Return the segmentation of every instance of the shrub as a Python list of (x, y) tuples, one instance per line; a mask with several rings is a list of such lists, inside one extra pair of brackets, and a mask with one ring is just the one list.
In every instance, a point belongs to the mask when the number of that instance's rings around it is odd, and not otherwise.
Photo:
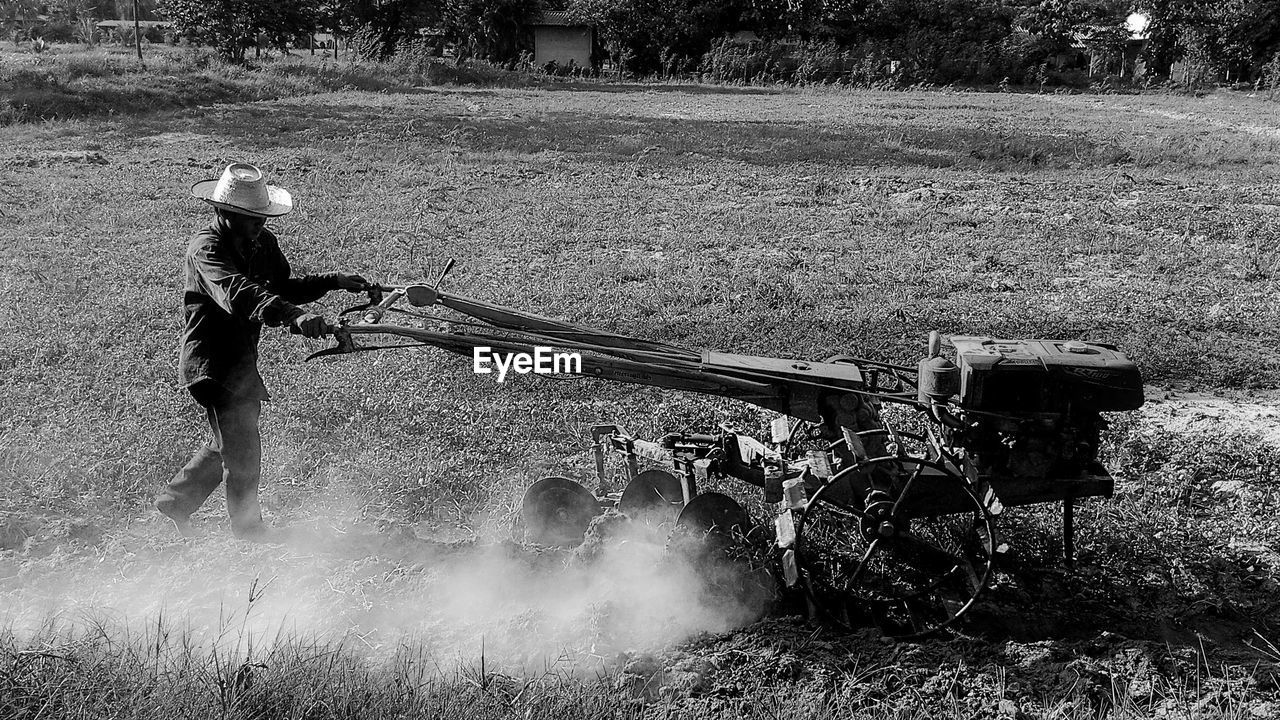
[(762, 42), (743, 44), (725, 38), (716, 42), (702, 58), (699, 70), (705, 81), (719, 83), (754, 83), (777, 82), (804, 84), (818, 84), (848, 82), (871, 85), (888, 79), (892, 74), (888, 69), (889, 62), (881, 58), (869, 58), (854, 50), (846, 49), (829, 42), (821, 42), (797, 44)]
[(438, 62), (435, 45), (424, 40), (419, 39), (403, 44), (389, 62), (389, 66), (395, 75), (408, 81), (415, 85), (421, 85), (426, 83), (431, 75), (431, 67)]
[(1265, 92), (1265, 97), (1270, 100), (1280, 100), (1280, 53), (1277, 53), (1272, 59), (1261, 68), (1258, 84), (1258, 89)]
[(756, 43), (749, 45), (736, 44), (725, 38), (714, 43), (710, 50), (703, 56), (700, 68), (705, 80), (717, 83), (744, 83), (763, 78), (776, 79), (772, 74), (777, 66), (780, 53), (779, 46), (767, 43)]

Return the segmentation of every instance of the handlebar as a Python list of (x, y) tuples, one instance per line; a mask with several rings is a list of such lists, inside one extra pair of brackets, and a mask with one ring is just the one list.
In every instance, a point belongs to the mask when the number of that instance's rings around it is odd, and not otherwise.
[(415, 284), (404, 286), (392, 286), (370, 283), (363, 289), (369, 294), (369, 306), (381, 306), (383, 310), (403, 298), (407, 299), (412, 306), (419, 307), (428, 307), (435, 304), (439, 297), (439, 292), (435, 287), (419, 284)]
[[(324, 331), (320, 337), (336, 335), (343, 325), (339, 324), (330, 323), (326, 318)], [(301, 335), (301, 332), (295, 325), (291, 324), (287, 326), (289, 334), (294, 335)]]
[[(440, 294), (435, 287), (419, 284), (400, 286), (392, 286), (375, 283), (367, 283), (362, 290), (368, 294), (368, 302), (342, 310), (339, 314), (339, 324), (327, 323), (324, 335), (335, 335), (346, 326), (342, 317), (349, 314), (363, 311), (360, 318), (364, 324), (375, 324), (379, 322), (387, 310), (402, 299), (407, 299), (414, 307), (428, 307), (437, 303)], [(288, 330), (290, 334), (299, 335), (302, 333), (290, 323)], [(453, 265), (451, 260), (445, 271)]]
[[(436, 304), (439, 298), (439, 286), (445, 277), (452, 269), (457, 261), (450, 257), (432, 285), (414, 284), (400, 287), (369, 283), (363, 288), (369, 295), (371, 305), (375, 305), (382, 310), (376, 313), (371, 307), (370, 312), (365, 314), (365, 322), (376, 323), (386, 309), (403, 297), (414, 307), (428, 307)], [(372, 313), (374, 319), (368, 319)], [(387, 297), (382, 297), (385, 292)]]
[[(361, 317), (363, 321), (370, 324), (377, 323), (382, 317), (387, 309), (400, 300), (405, 294), (405, 290), (398, 288), (393, 290), (379, 302), (366, 310)], [(374, 298), (371, 292), (371, 303)]]

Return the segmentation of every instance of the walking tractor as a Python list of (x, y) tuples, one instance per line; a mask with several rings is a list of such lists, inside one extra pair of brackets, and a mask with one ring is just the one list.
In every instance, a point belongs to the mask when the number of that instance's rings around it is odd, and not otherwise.
[[(705, 433), (674, 433), (652, 442), (632, 437), (618, 426), (600, 425), (592, 433), (599, 484), (595, 492), (563, 476), (540, 479), (527, 490), (521, 510), (527, 542), (566, 546), (579, 544), (594, 517), (610, 504), (633, 522), (733, 535), (752, 528), (750, 515), (729, 495), (698, 490), (700, 480), (729, 477), (761, 488), (772, 518), (782, 580), (803, 589), (814, 608), (828, 620), (846, 626), (873, 623), (897, 636), (918, 636), (940, 629), (963, 615), (990, 581), (1001, 544), (993, 523), (1006, 506), (1062, 502), (1065, 556), (1071, 562), (1074, 499), (1113, 494), (1113, 479), (1097, 460), (1104, 412), (1136, 410), (1144, 401), (1139, 368), (1114, 346), (1076, 341), (1018, 340), (930, 334), (924, 358), (914, 367), (842, 356), (818, 362), (701, 351), (591, 329), (441, 291), (436, 284), (370, 288), (369, 304), (350, 309), (333, 332), (338, 344), (307, 358), (396, 347), (432, 346), (474, 359), (478, 348), (509, 357), (532, 357), (550, 348), (577, 354), (570, 371), (583, 376), (734, 398), (779, 413), (764, 442), (724, 426)], [(608, 456), (624, 457), (628, 483), (619, 494), (610, 494), (605, 471)], [(881, 416), (888, 404), (900, 405), (915, 422), (894, 426)], [(358, 337), (397, 336), (413, 341), (394, 345), (360, 345)]]

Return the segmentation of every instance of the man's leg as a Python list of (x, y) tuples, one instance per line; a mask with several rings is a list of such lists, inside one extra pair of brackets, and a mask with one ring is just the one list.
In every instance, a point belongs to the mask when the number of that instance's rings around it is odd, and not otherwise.
[(260, 534), (264, 529), (258, 496), (261, 471), (261, 441), (259, 427), (261, 404), (257, 399), (231, 398), (213, 408), (223, 440), (221, 456), (223, 465), (227, 505), (233, 532), (239, 537), (248, 537)]
[(196, 385), (191, 388), (192, 396), (206, 411), (212, 434), (210, 443), (196, 452), (188, 462), (175, 476), (155, 500), (157, 509), (172, 520), (183, 533), (189, 532), (189, 516), (197, 510), (222, 481), (224, 469), (221, 454), (223, 439), (213, 407), (221, 395), (220, 388)]

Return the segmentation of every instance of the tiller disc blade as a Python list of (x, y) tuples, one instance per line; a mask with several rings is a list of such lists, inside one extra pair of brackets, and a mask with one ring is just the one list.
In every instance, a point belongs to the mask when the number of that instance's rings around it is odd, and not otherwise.
[(567, 478), (552, 476), (537, 481), (526, 492), (522, 501), (521, 518), (524, 524), (526, 541), (538, 544), (569, 547), (578, 545), (583, 541), (585, 532), (600, 509), (599, 503), (593, 494), (581, 485)]
[(676, 527), (684, 530), (702, 534), (719, 533), (727, 536), (736, 533), (745, 534), (750, 530), (751, 524), (750, 516), (743, 507), (729, 496), (715, 492), (708, 492), (697, 495), (686, 505), (677, 518)]
[(683, 491), (681, 481), (671, 474), (660, 470), (647, 470), (637, 475), (624, 489), (619, 501), (617, 510), (634, 521), (644, 523), (655, 527), (672, 522), (678, 515), (683, 505)]

